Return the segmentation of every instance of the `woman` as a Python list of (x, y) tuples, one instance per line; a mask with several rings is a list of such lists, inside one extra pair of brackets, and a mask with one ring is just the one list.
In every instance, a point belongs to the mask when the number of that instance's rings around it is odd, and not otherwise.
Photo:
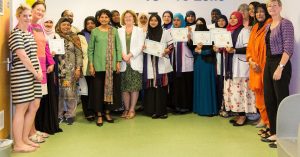
[(253, 93), (249, 88), (248, 84), (249, 76), (249, 66), (246, 60), (246, 48), (248, 43), (249, 37), (249, 29), (243, 27), (243, 15), (239, 12), (233, 12), (230, 16), (229, 24), (226, 29), (231, 32), (233, 47), (226, 47), (225, 60), (225, 72), (224, 95), (224, 100), (225, 106), (227, 111), (230, 111), (238, 113), (238, 116), (229, 121), (235, 126), (243, 126), (246, 122), (246, 117), (245, 113), (256, 113), (255, 102), (255, 97)]
[(93, 83), (94, 87), (92, 92), (93, 96), (93, 102), (94, 106), (92, 107), (96, 113), (97, 119), (96, 126), (103, 126), (103, 118), (110, 123), (115, 123), (111, 116), (110, 112), (112, 105), (121, 100), (116, 95), (116, 90), (114, 90), (116, 81), (117, 81), (115, 75), (120, 72), (120, 63), (122, 59), (121, 52), (121, 45), (117, 29), (109, 25), (110, 24), (111, 14), (108, 10), (102, 9), (99, 13), (99, 19), (97, 19), (100, 25), (96, 28), (92, 30), (91, 37), (89, 44), (88, 51), (89, 62), (90, 72), (94, 79)]
[(186, 13), (185, 19), (186, 25), (187, 26), (191, 26), (196, 24), (196, 15), (194, 11), (189, 11), (187, 12)]
[(112, 16), (111, 23), (113, 27), (117, 28), (117, 29), (122, 27), (120, 23), (120, 13), (116, 10), (112, 10), (111, 12)]
[[(226, 53), (226, 49), (224, 48), (215, 49), (215, 47), (214, 46), (214, 51), (218, 53), (216, 53), (217, 64), (216, 62), (217, 78), (216, 82), (217, 92), (217, 104), (220, 116), (224, 117), (228, 117), (228, 115), (226, 111), (225, 110), (223, 95), (224, 85), (224, 53)], [(215, 22), (215, 27), (218, 28), (226, 29), (226, 28), (228, 25), (228, 20), (226, 16), (224, 15), (219, 15), (219, 16), (216, 23)]]
[(138, 27), (142, 28), (145, 35), (147, 33), (148, 25), (148, 18), (149, 18), (147, 14), (145, 13), (139, 13), (138, 18)]
[(124, 26), (118, 30), (122, 47), (122, 58), (123, 60), (121, 64), (121, 87), (123, 102), (124, 100), (125, 110), (121, 116), (121, 117), (131, 119), (135, 117), (135, 107), (139, 96), (139, 92), (142, 88), (142, 81), (143, 63), (142, 46), (143, 48), (144, 39), (143, 30), (135, 26), (137, 23), (137, 18), (136, 13), (130, 10), (126, 10), (121, 17), (121, 24)]
[(242, 14), (243, 18), (243, 24), (244, 28), (248, 28), (250, 31), (251, 29), (252, 24), (251, 26), (252, 21), (250, 16), (249, 15), (249, 8), (248, 4), (242, 3), (244, 4), (242, 4), (238, 7), (238, 11)]
[[(32, 18), (31, 25), (29, 28), (29, 30), (33, 35), (37, 44), (37, 53), (42, 70), (43, 74), (42, 86), (42, 90), (43, 98), (41, 99), (41, 103), (36, 106), (35, 106), (38, 111), (35, 119), (36, 123), (41, 130), (45, 130), (43, 127), (43, 123), (48, 123), (43, 118), (46, 113), (45, 108), (43, 108), (39, 109), (40, 104), (44, 107), (48, 106), (49, 104), (47, 106), (48, 101), (47, 100), (48, 95), (47, 80), (47, 73), (51, 73), (53, 71), (55, 62), (53, 59), (52, 55), (50, 52), (49, 47), (44, 31), (42, 27), (38, 22), (43, 18), (46, 10), (46, 5), (44, 2), (38, 1), (32, 4)], [(46, 137), (50, 136), (46, 133), (41, 132), (36, 130), (35, 126), (34, 124), (30, 133), (30, 139), (35, 142), (40, 143), (45, 142), (44, 138), (48, 138)], [(53, 96), (52, 99), (54, 98)], [(52, 101), (54, 100), (49, 100)]]
[(168, 78), (167, 73), (171, 72), (172, 69), (168, 55), (173, 49), (173, 42), (169, 31), (164, 31), (161, 25), (161, 18), (156, 14), (150, 16), (149, 20), (148, 25), (147, 39), (158, 42), (165, 43), (167, 46), (164, 52), (162, 57), (159, 57), (144, 53), (143, 77), (143, 83), (145, 91), (144, 100), (145, 112), (149, 115), (154, 119), (160, 118), (164, 119), (168, 117), (167, 112), (167, 104), (168, 82)]
[(250, 3), (249, 4), (249, 9), (248, 13), (249, 11), (250, 25), (253, 26), (255, 25), (257, 21), (255, 15), (255, 13), (256, 7), (261, 3), (254, 1)]
[[(211, 116), (216, 115), (218, 111), (217, 108), (216, 84), (215, 71), (216, 55), (212, 50), (212, 46), (206, 46), (201, 43), (197, 43), (197, 46), (194, 46), (192, 39), (189, 39), (188, 43), (190, 47), (194, 54), (194, 73), (193, 108), (193, 112), (194, 112), (200, 115), (207, 116)], [(196, 21), (196, 26), (195, 31), (209, 31), (206, 25), (206, 22), (204, 18), (198, 18)]]
[(37, 45), (32, 34), (28, 30), (31, 20), (31, 10), (29, 6), (22, 4), (16, 9), (16, 16), (18, 20), (18, 24), (13, 30), (9, 38), (9, 47), (13, 57), (11, 75), (11, 86), (12, 102), (15, 106), (15, 113), (13, 116), (13, 121), (12, 128), (14, 140), (13, 151), (16, 152), (31, 152), (36, 150), (39, 145), (33, 142), (28, 138), (30, 130), (31, 130), (36, 112), (35, 106), (38, 105), (42, 96), (41, 82), (43, 78), (41, 67), (40, 67), (37, 55)]
[[(43, 97), (46, 97), (42, 99), (41, 104), (42, 104), (39, 109), (37, 115), (35, 123), (36, 128), (41, 131), (46, 132), (49, 134), (52, 134), (63, 131), (59, 128), (59, 122), (57, 118), (58, 114), (58, 93), (57, 72), (57, 66), (55, 66), (53, 72), (47, 73), (47, 90), (48, 94)], [(58, 34), (55, 33), (53, 20), (52, 20), (48, 18), (44, 18), (41, 23), (45, 33), (47, 41), (60, 38)], [(49, 48), (52, 55), (53, 59), (57, 64), (54, 51), (53, 51)]]
[[(171, 98), (171, 104), (175, 107), (175, 111), (182, 114), (192, 111), (193, 97), (193, 68), (194, 60), (192, 52), (190, 50), (187, 45), (187, 42), (175, 42), (174, 45), (174, 50), (171, 55), (170, 57), (173, 69), (174, 69), (173, 73), (171, 73), (170, 78), (170, 91), (169, 95)], [(173, 28), (185, 28), (185, 21), (182, 14), (178, 13), (174, 15), (173, 24)]]
[(163, 22), (163, 23), (162, 27), (167, 30), (171, 28), (172, 26), (173, 17), (173, 13), (170, 11), (165, 11), (162, 16)]
[[(75, 119), (77, 103), (77, 83), (79, 79), (81, 73), (82, 61), (82, 50), (79, 37), (71, 31), (71, 22), (69, 18), (61, 17), (55, 27), (55, 31), (59, 34), (62, 39), (64, 39), (65, 51), (65, 55), (58, 55), (59, 84), (59, 104), (58, 117), (60, 121), (65, 121), (68, 125), (72, 125)], [(64, 107), (66, 104), (66, 111), (64, 114)]]
[(264, 4), (259, 4), (256, 8), (255, 13), (255, 17), (257, 22), (253, 27), (251, 32), (246, 55), (248, 60), (250, 64), (249, 79), (249, 88), (255, 93), (256, 103), (256, 107), (258, 108), (261, 118), (260, 122), (257, 125), (257, 127), (269, 126), (269, 122), (265, 105), (264, 101), (263, 84), (263, 73), (265, 65), (266, 59), (266, 45), (265, 40), (266, 30), (266, 26), (270, 24), (272, 20), (271, 20), (270, 16), (267, 11), (266, 5)]
[[(265, 103), (267, 111), (270, 124), (270, 130), (271, 136), (267, 138), (263, 138), (262, 140), (268, 142), (272, 142), (276, 141), (276, 123), (277, 111), (280, 103), (283, 99), (289, 95), (289, 85), (291, 77), (291, 65), (290, 58), (294, 52), (294, 28), (292, 22), (284, 18), (280, 14), (282, 8), (282, 4), (281, 0), (269, 0), (267, 4), (267, 9), (273, 20), (271, 24), (267, 26), (266, 43), (266, 62), (264, 72), (264, 93)], [(276, 143), (272, 143), (269, 147), (276, 147)]]
[(89, 16), (85, 18), (84, 23), (84, 28), (78, 35), (80, 39), (82, 48), (83, 56), (83, 65), (82, 70), (84, 78), (80, 78), (80, 79), (79, 83), (81, 96), (82, 107), (85, 118), (89, 121), (94, 121), (95, 117), (95, 114), (92, 108), (89, 108), (89, 104), (94, 103), (92, 97), (93, 89), (92, 81), (93, 83), (93, 77), (90, 75), (88, 61), (88, 55), (87, 51), (88, 47), (88, 43), (90, 40), (91, 35), (91, 31), (96, 27), (96, 22), (94, 17), (93, 16)]

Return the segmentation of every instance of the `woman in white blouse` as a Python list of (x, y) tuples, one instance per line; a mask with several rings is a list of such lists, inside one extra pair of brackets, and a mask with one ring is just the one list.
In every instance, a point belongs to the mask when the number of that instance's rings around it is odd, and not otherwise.
[(135, 26), (137, 23), (137, 17), (135, 13), (131, 10), (127, 10), (122, 14), (121, 19), (122, 28), (118, 29), (119, 35), (121, 41), (122, 49), (122, 58), (123, 60), (121, 66), (121, 87), (122, 95), (125, 107), (125, 111), (123, 113), (121, 117), (131, 119), (135, 117), (135, 106), (138, 100), (139, 92), (142, 88), (142, 82), (143, 62), (143, 58), (142, 49), (144, 42), (144, 37), (142, 29)]

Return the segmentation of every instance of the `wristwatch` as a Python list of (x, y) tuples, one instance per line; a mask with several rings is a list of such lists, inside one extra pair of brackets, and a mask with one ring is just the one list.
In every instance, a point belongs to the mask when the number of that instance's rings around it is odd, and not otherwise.
[(283, 69), (285, 65), (281, 64), (279, 64), (279, 67)]

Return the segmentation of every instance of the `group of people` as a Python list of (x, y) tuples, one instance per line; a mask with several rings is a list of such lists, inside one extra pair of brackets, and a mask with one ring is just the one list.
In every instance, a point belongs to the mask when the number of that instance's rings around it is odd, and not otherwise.
[[(104, 9), (97, 11), (95, 16), (86, 17), (84, 21), (84, 28), (82, 32), (72, 25), (74, 16), (70, 10), (64, 10), (54, 28), (54, 21), (50, 18), (44, 17), (47, 5), (42, 1), (35, 2), (31, 8), (23, 4), (16, 10), (16, 16), (19, 22), (12, 32), (9, 39), (9, 45), (13, 58), (11, 74), (11, 85), (12, 101), (16, 108), (13, 120), (14, 152), (30, 152), (36, 150), (39, 146), (49, 135), (62, 131), (59, 127), (59, 123), (64, 122), (71, 125), (75, 120), (79, 92), (84, 115), (88, 121), (96, 121), (96, 125), (101, 127), (104, 122), (115, 123), (110, 111), (122, 111), (121, 118), (134, 119), (137, 101), (141, 99), (144, 113), (154, 119), (167, 119), (169, 111), (181, 114), (192, 112), (202, 116), (228, 115), (230, 113), (236, 116), (229, 121), (235, 126), (243, 126), (247, 121), (247, 113), (259, 113), (261, 117), (257, 127), (266, 127), (258, 132), (264, 142), (272, 142), (269, 147), (276, 147), (276, 117), (278, 107), (282, 99), (289, 95), (289, 84), (291, 76), (291, 64), (289, 60), (294, 50), (294, 31), (292, 23), (280, 15), (283, 3), (279, 0), (269, 0), (267, 4), (252, 2), (248, 5), (243, 4), (227, 18), (219, 9), (213, 9), (211, 13), (211, 23), (209, 26), (204, 18), (196, 18), (195, 11), (188, 11), (185, 17), (180, 13), (174, 14), (170, 11), (165, 11), (161, 17), (157, 14), (136, 13), (131, 10), (127, 10), (121, 14), (116, 10), (111, 11)], [(198, 43), (194, 44), (192, 40), (193, 31), (209, 31), (215, 28), (223, 29), (231, 33), (232, 41), (232, 47), (220, 47)], [(143, 52), (146, 48), (145, 39), (163, 43), (167, 46), (160, 57)], [(188, 28), (187, 42), (173, 40), (171, 30), (175, 28)], [(58, 54), (49, 48), (49, 40), (63, 39), (65, 54)]]

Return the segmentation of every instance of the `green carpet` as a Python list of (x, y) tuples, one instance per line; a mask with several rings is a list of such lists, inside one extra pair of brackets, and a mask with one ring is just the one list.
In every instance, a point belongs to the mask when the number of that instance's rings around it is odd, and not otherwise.
[(52, 136), (47, 139), (36, 152), (24, 154), (12, 154), (12, 157), (274, 157), (278, 155), (276, 149), (270, 149), (266, 143), (260, 142), (260, 137), (256, 134), (258, 129), (253, 126), (248, 125), (241, 127), (233, 127), (228, 121), (229, 119), (218, 117), (201, 117), (195, 114), (181, 115), (175, 115), (169, 114), (169, 118), (165, 120), (158, 119), (154, 120), (146, 116), (140, 115), (131, 120), (127, 120), (115, 117), (117, 119), (114, 124), (104, 123), (103, 127), (98, 127), (93, 123), (88, 122), (83, 118), (81, 110), (78, 112), (76, 122), (72, 125), (60, 124), (63, 131)]

